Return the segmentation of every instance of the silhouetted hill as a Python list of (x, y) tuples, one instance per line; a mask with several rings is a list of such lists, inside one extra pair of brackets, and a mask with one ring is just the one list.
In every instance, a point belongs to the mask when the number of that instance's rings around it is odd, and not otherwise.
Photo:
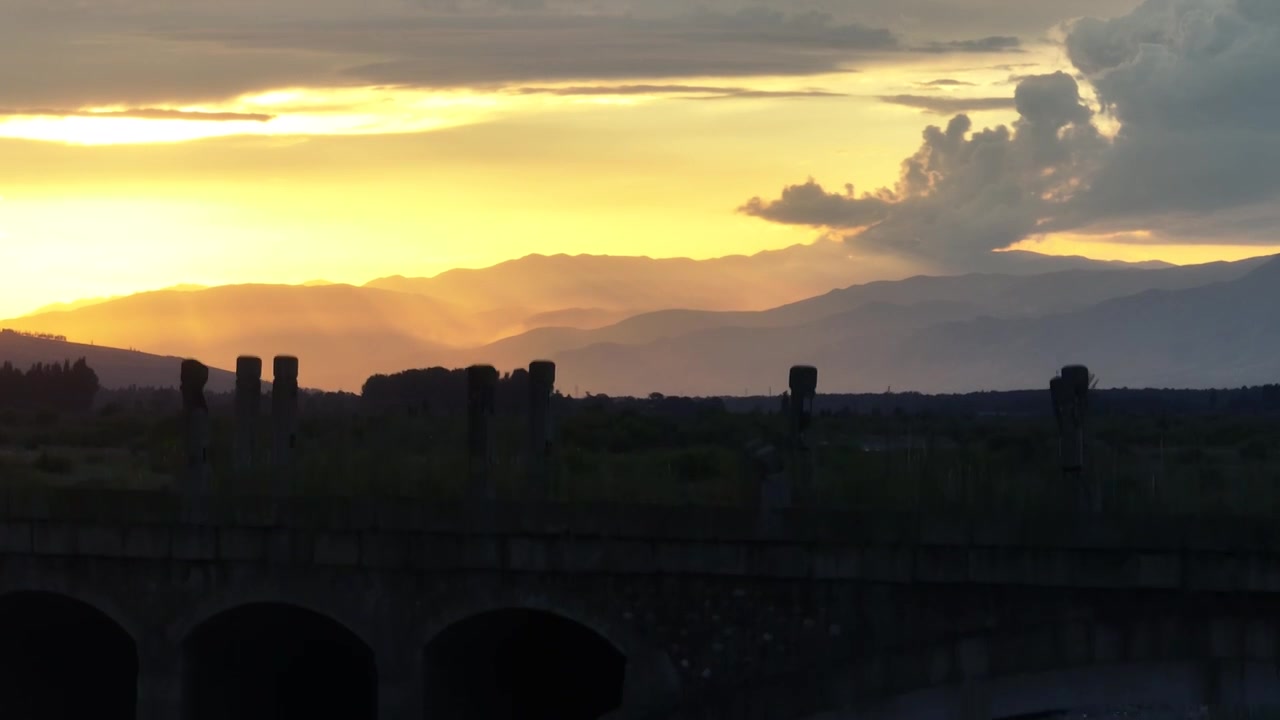
[(1218, 266), (1173, 276), (1180, 282), (1221, 274), (1237, 277), (1196, 287), (1147, 290), (1082, 308), (1040, 316), (981, 316), (981, 307), (941, 299), (915, 305), (873, 304), (804, 324), (769, 327), (716, 327), (636, 345), (598, 343), (551, 355), (583, 391), (612, 394), (668, 393), (737, 394), (760, 392), (762, 383), (781, 389), (790, 363), (811, 363), (820, 367), (820, 388), (828, 392), (878, 391), (888, 387), (929, 392), (1040, 388), (1060, 366), (1078, 361), (1091, 365), (1107, 387), (1226, 387), (1273, 382), (1280, 378), (1280, 324), (1274, 321), (1272, 308), (1280, 302), (1280, 259), (1268, 259), (1228, 268)]
[[(716, 311), (762, 310), (807, 298), (830, 289), (880, 278), (904, 278), (914, 272), (906, 263), (885, 260), (877, 264), (852, 256), (843, 242), (826, 240), (772, 251), (702, 260), (598, 255), (531, 255), (482, 269), (457, 269), (429, 278), (388, 277), (369, 282), (365, 286), (438, 297), (477, 311), (502, 310), (521, 320), (527, 329), (551, 324), (529, 317), (576, 307), (631, 314), (663, 309), (694, 309)], [(1098, 261), (1085, 258), (1050, 256), (1027, 252), (995, 253), (981, 263), (1007, 273), (1024, 274), (1083, 268), (1157, 267), (1164, 263), (1125, 264)], [(585, 327), (575, 322), (563, 322), (564, 327)]]
[[(156, 355), (116, 348), (70, 342), (63, 342), (26, 337), (15, 333), (0, 333), (0, 363), (7, 361), (19, 368), (26, 368), (38, 362), (49, 363), (84, 357), (89, 365), (96, 373), (103, 389), (118, 389), (132, 386), (145, 387), (175, 387), (179, 386), (181, 358)], [(211, 367), (208, 389), (213, 392), (228, 392), (234, 389), (234, 373)]]
[(314, 286), (240, 285), (189, 292), (165, 291), (146, 293), (66, 312), (50, 313), (2, 322), (0, 326), (65, 335), (72, 340), (197, 358), (209, 365), (232, 365), (239, 354), (253, 354), (268, 359), (277, 354), (293, 354), (302, 358), (301, 381), (311, 387), (357, 390), (369, 375), (429, 364), (446, 355), (444, 341), (470, 331), (466, 317), (447, 304), (423, 296), (341, 285)]
[[(1073, 270), (1030, 276), (985, 274), (948, 277), (918, 276), (898, 281), (880, 281), (854, 286), (765, 311), (753, 312), (714, 312), (691, 310), (666, 310), (643, 314), (591, 331), (568, 328), (542, 328), (464, 353), (469, 361), (496, 363), (503, 367), (519, 365), (519, 358), (548, 357), (598, 344), (639, 345), (724, 328), (778, 328), (802, 326), (878, 304), (886, 306), (911, 306), (934, 303), (951, 303), (971, 309), (970, 319), (986, 314), (1001, 317), (1018, 317), (1065, 312), (1152, 288), (1181, 289), (1240, 277), (1269, 259), (1263, 258), (1244, 261), (1146, 270), (1124, 269)], [(806, 349), (822, 341), (820, 337), (800, 344)], [(866, 322), (866, 313), (846, 317)]]
[(1001, 320), (988, 318), (938, 326), (915, 335), (898, 349), (899, 371), (907, 376), (937, 378), (935, 382), (920, 385), (925, 390), (1030, 387), (1042, 385), (1057, 367), (1069, 362), (1088, 362), (1106, 386), (1205, 388), (1263, 384), (1280, 380), (1280, 324), (1275, 321), (1274, 309), (1280, 302), (1280, 261), (1277, 257), (1235, 280), (1179, 290), (1154, 290), (1105, 302), (1079, 311), (1031, 319)]

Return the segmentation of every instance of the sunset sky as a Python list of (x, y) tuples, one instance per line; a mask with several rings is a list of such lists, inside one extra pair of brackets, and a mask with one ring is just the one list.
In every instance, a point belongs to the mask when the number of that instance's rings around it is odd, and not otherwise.
[(926, 269), (973, 269), (989, 252), (1010, 247), (1111, 259), (1193, 262), (1280, 252), (1280, 4), (1270, 0), (724, 0), (700, 3), (666, 0), (0, 0), (0, 319), (49, 303), (192, 283), (364, 281), (385, 275), (431, 275), (453, 267), (478, 267), (534, 252), (706, 257), (755, 252), (823, 239), (848, 243), (853, 255), (906, 257)]

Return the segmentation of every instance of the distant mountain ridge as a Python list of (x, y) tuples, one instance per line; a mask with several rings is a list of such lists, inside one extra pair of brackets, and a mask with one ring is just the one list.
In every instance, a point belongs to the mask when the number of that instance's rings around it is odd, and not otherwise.
[[(1160, 263), (1124, 264), (1014, 252), (997, 254), (991, 264), (1012, 269), (1008, 272), (949, 276), (916, 275), (903, 269), (903, 279), (852, 284), (836, 280), (849, 274), (848, 249), (837, 241), (707, 261), (595, 256), (530, 256), (482, 270), (455, 270), (430, 278), (385, 278), (360, 287), (320, 281), (303, 285), (239, 285), (145, 293), (78, 308), (0, 322), (0, 326), (65, 335), (72, 340), (200, 359), (211, 365), (230, 366), (238, 354), (294, 354), (302, 359), (302, 383), (311, 387), (357, 391), (370, 375), (436, 365), (455, 367), (484, 361), (506, 371), (543, 357), (561, 362), (564, 381), (597, 393), (738, 394), (777, 382), (791, 363), (812, 362), (822, 367), (824, 389), (857, 391), (889, 382), (906, 389), (946, 375), (916, 377), (904, 371), (942, 372), (893, 354), (913, 342), (945, 358), (949, 349), (928, 343), (929, 334), (977, 321), (1002, 323), (1081, 312), (1100, 303), (1153, 290), (1178, 291), (1241, 278), (1268, 259), (1178, 267)], [(843, 289), (798, 295), (801, 279)], [(680, 307), (684, 302), (709, 304), (712, 308)], [(736, 297), (751, 299), (735, 309)], [(649, 303), (659, 309), (640, 312)]]

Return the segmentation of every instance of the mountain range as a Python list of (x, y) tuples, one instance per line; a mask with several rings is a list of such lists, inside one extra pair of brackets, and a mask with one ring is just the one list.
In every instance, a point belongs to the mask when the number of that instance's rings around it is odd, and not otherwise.
[[(947, 276), (921, 275), (849, 285), (839, 279), (850, 275), (838, 243), (705, 261), (595, 256), (530, 256), (481, 270), (453, 270), (431, 278), (386, 277), (364, 285), (243, 285), (156, 291), (3, 321), (0, 327), (65, 335), (75, 340), (201, 359), (212, 366), (231, 367), (238, 354), (297, 354), (301, 359), (304, 386), (358, 391), (367, 376), (414, 367), (488, 362), (506, 371), (542, 357), (558, 361), (561, 390), (615, 394), (742, 394), (781, 390), (789, 365), (806, 362), (819, 366), (821, 390), (874, 392), (887, 387), (933, 392), (1038, 387), (1063, 363), (1090, 363), (1106, 385), (1231, 386), (1280, 380), (1280, 326), (1267, 324), (1265, 310), (1280, 299), (1280, 260), (1268, 258), (1180, 267), (1159, 263), (1132, 265), (1022, 253), (999, 253), (999, 272)], [(841, 288), (813, 296), (813, 284)]]

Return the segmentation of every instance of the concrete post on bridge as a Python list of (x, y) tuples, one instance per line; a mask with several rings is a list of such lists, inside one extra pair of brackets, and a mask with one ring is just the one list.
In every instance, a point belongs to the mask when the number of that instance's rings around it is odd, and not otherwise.
[(180, 385), (183, 407), (186, 461), (181, 482), (183, 496), (198, 496), (208, 491), (209, 469), (209, 412), (204, 393), (209, 376), (209, 369), (197, 360), (189, 359), (182, 362), (180, 372)]
[(813, 473), (811, 451), (806, 434), (811, 424), (818, 377), (817, 368), (810, 366), (792, 366), (789, 377), (790, 396), (789, 411), (789, 436), (790, 494), (792, 503), (802, 505), (809, 502), (812, 491)]
[(240, 356), (236, 361), (235, 432), (235, 469), (238, 475), (245, 476), (252, 472), (256, 454), (257, 437), (261, 402), (261, 381), (263, 365), (261, 358), (249, 356)]
[(272, 489), (275, 494), (285, 494), (290, 490), (295, 451), (297, 447), (298, 386), (299, 360), (292, 356), (276, 356), (273, 361), (272, 412), (273, 429), (272, 470)]
[(491, 421), (495, 411), (495, 400), (498, 378), (498, 371), (490, 365), (475, 365), (467, 368), (468, 392), (468, 464), (469, 482), (466, 494), (471, 501), (492, 499), (494, 494), (493, 480), (491, 476), (492, 454), (492, 428)]
[(1084, 426), (1090, 386), (1090, 371), (1086, 366), (1073, 365), (1062, 368), (1060, 375), (1051, 380), (1050, 387), (1056, 421), (1058, 426), (1061, 464), (1064, 480), (1076, 491), (1079, 509), (1086, 511), (1096, 510), (1097, 498), (1085, 470), (1085, 453)]
[(530, 494), (538, 501), (547, 501), (551, 495), (549, 461), (553, 443), (550, 411), (552, 394), (554, 390), (556, 365), (549, 361), (534, 361), (529, 366), (529, 439), (527, 479)]

